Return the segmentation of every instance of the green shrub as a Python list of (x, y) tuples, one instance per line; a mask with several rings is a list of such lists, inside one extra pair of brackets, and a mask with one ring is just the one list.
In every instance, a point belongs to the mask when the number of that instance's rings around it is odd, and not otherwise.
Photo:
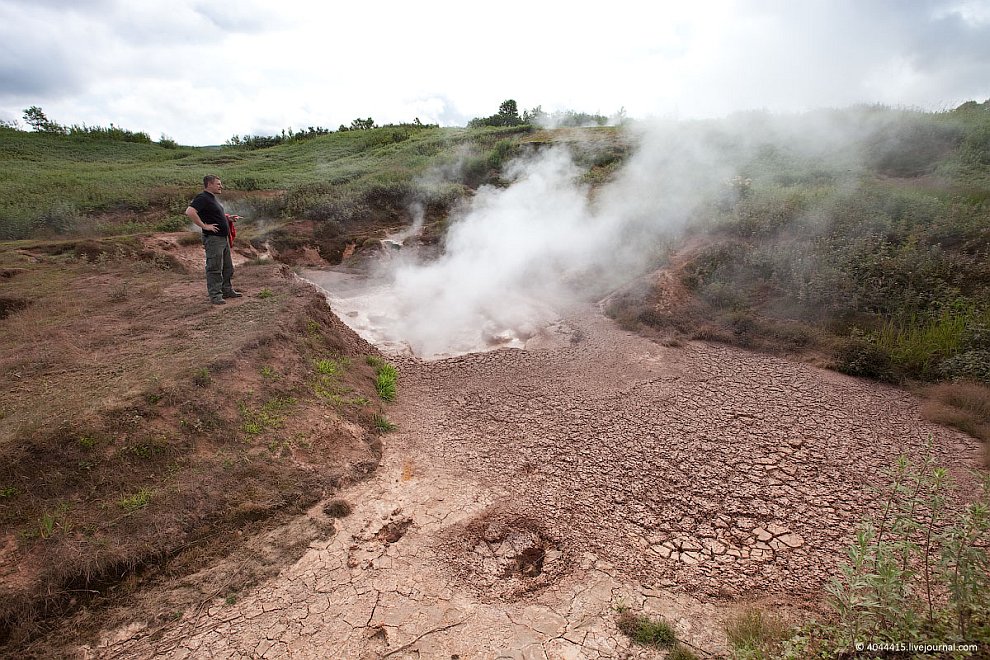
[(837, 353), (837, 360), (836, 369), (841, 372), (852, 376), (863, 377), (890, 382), (896, 380), (890, 355), (875, 344), (862, 337), (853, 337), (844, 341)]
[(990, 558), (987, 550), (990, 539), (990, 476), (981, 475), (982, 489), (961, 513), (948, 508), (948, 496), (951, 486), (947, 470), (937, 466), (931, 453), (916, 464), (901, 456), (891, 473), (890, 485), (879, 501), (879, 512), (872, 520), (862, 523), (848, 552), (849, 561), (840, 566), (840, 575), (828, 585), (829, 600), (838, 621), (835, 626), (820, 626), (824, 654), (855, 653), (855, 644), (864, 641), (911, 643), (990, 643)]

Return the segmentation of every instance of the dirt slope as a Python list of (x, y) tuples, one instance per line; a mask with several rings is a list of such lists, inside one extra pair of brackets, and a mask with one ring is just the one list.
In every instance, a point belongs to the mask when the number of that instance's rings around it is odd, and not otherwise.
[(218, 598), (161, 626), (139, 621), (110, 631), (81, 652), (102, 657), (576, 658), (655, 657), (616, 632), (615, 607), (623, 605), (666, 616), (688, 644), (716, 654), (726, 650), (720, 623), (740, 604), (760, 602), (780, 610), (814, 607), (857, 523), (877, 506), (870, 492), (899, 453), (920, 454), (931, 435), (936, 455), (966, 487), (965, 469), (979, 464), (977, 441), (920, 420), (915, 399), (899, 390), (728, 347), (695, 343), (672, 349), (622, 331), (593, 308), (587, 306), (523, 350), (503, 350), (433, 362), (401, 361), (400, 401), (388, 410), (400, 429), (387, 438), (382, 467), (373, 479), (341, 492), (355, 511), (336, 522), (333, 538), (311, 544), (305, 555), (277, 577), (227, 600)]
[[(381, 454), (372, 418), (381, 410), (365, 355), (376, 351), (330, 314), (321, 295), (281, 265), (249, 262), (251, 251), (239, 255), (235, 285), (246, 294), (220, 307), (209, 304), (202, 275), (203, 251), (198, 242), (162, 236), (143, 241), (132, 238), (3, 244), (0, 248), (3, 312), (0, 322), (0, 611), (0, 653), (52, 655), (67, 633), (43, 634), (57, 618), (116, 602), (150, 580), (180, 577), (232, 552), (244, 552), (242, 540), (263, 533), (272, 523), (302, 512), (323, 496), (373, 471)], [(326, 534), (318, 520), (258, 554), (274, 565), (293, 560), (311, 539)], [(256, 567), (226, 580), (226, 589), (246, 585), (270, 569)], [(73, 620), (76, 635), (100, 615)], [(181, 609), (203, 597), (195, 594), (173, 605)], [(21, 646), (41, 636), (31, 651)]]

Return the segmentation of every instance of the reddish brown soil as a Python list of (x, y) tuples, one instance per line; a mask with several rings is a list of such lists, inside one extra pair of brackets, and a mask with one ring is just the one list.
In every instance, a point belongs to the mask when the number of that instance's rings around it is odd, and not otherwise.
[[(246, 264), (253, 251), (238, 254), (235, 284), (245, 295), (222, 306), (211, 305), (206, 294), (201, 244), (165, 234), (144, 240), (120, 239), (25, 243), (0, 246), (5, 295), (13, 300), (0, 321), (0, 519), (0, 644), (22, 645), (41, 634), (35, 654), (49, 656), (66, 633), (43, 635), (58, 617), (117, 600), (157, 575), (174, 579), (239, 549), (241, 540), (300, 513), (326, 495), (374, 470), (380, 456), (380, 441), (371, 420), (380, 409), (366, 355), (375, 351), (330, 314), (321, 296), (284, 266)], [(302, 525), (285, 543), (275, 543), (266, 556), (276, 564), (296, 557), (308, 541), (323, 534), (319, 525)], [(316, 367), (318, 360), (332, 360), (341, 369), (325, 379)], [(236, 587), (255, 580), (246, 573), (225, 582)]]

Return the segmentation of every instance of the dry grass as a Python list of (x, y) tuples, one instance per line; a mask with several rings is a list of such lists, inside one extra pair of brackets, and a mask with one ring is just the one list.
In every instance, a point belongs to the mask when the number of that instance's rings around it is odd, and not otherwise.
[(777, 616), (756, 608), (748, 608), (731, 617), (727, 622), (725, 629), (729, 643), (735, 657), (756, 659), (775, 657), (783, 641), (790, 637), (790, 629), (786, 622)]
[(990, 467), (990, 387), (982, 384), (969, 382), (958, 382), (954, 383), (941, 383), (927, 388), (923, 394), (928, 400), (922, 405), (921, 414), (925, 419), (958, 429), (984, 442), (984, 462), (986, 467)]

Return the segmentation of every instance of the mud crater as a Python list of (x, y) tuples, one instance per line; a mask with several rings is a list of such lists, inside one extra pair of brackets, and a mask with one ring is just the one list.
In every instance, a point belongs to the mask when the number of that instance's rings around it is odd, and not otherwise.
[(517, 514), (502, 512), (486, 512), (469, 522), (452, 528), (441, 542), (441, 555), (448, 559), (448, 564), (456, 577), (474, 590), (484, 600), (515, 601), (528, 594), (540, 591), (561, 578), (567, 572), (568, 562), (562, 543), (551, 535), (538, 521)]

